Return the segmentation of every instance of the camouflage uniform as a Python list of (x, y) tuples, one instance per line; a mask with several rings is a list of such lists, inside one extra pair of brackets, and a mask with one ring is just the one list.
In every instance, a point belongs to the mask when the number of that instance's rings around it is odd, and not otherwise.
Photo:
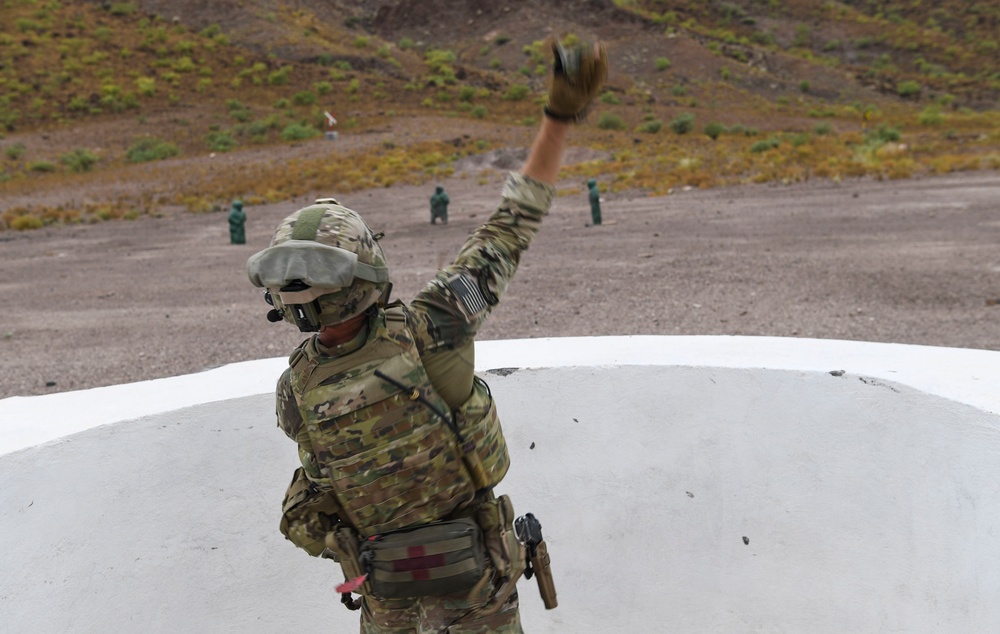
[[(403, 310), (409, 336), (431, 385), (457, 419), (493, 405), (485, 384), (474, 376), (474, 338), (491, 311), (498, 302), (550, 206), (555, 192), (552, 186), (512, 172), (506, 181), (499, 208), (465, 243), (453, 263), (439, 273)], [(498, 575), (492, 575), (491, 582), (468, 593), (407, 599), (382, 599), (365, 595), (360, 630), (365, 634), (448, 632), (521, 633), (516, 591), (511, 593), (501, 609), (483, 617), (476, 612), (497, 593)], [(305, 476), (301, 489), (310, 489), (311, 511), (283, 520), (283, 532), (315, 556), (322, 551), (323, 536), (350, 512), (339, 508), (333, 495), (319, 496), (331, 486), (321, 475), (325, 447), (315, 447), (295, 396), (295, 373), (286, 370), (277, 384), (278, 424), (287, 435), (298, 443)], [(334, 348), (326, 348), (314, 337), (303, 343), (303, 353), (316, 358), (339, 358), (364, 349), (378, 331), (384, 333), (385, 310), (381, 310), (355, 339)], [(480, 493), (452, 514), (471, 516), (477, 508), (493, 499), (492, 492)], [(286, 511), (296, 505), (295, 480), (285, 500)], [(333, 408), (337, 405), (309, 402), (309, 408)]]

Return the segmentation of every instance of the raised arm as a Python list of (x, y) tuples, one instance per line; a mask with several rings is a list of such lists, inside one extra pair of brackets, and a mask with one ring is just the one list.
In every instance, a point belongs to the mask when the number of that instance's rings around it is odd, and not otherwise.
[[(489, 219), (470, 236), (453, 262), (436, 276), (410, 304), (411, 326), (427, 371), (436, 387), (440, 384), (435, 378), (438, 364), (472, 366), (472, 340), (505, 291), (519, 264), (521, 255), (529, 246), (552, 202), (567, 136), (571, 125), (584, 117), (606, 76), (607, 58), (603, 45), (567, 50), (555, 42), (553, 72), (543, 119), (522, 170), (509, 175), (503, 188), (501, 204)], [(450, 390), (438, 389), (450, 404), (463, 401), (471, 389), (472, 373), (468, 369), (466, 379), (458, 384), (449, 378)]]

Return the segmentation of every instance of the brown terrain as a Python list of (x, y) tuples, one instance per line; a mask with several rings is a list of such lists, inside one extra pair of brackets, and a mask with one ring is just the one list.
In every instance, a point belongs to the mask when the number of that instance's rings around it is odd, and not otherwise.
[[(269, 324), (261, 292), (248, 283), (244, 265), (284, 216), (319, 196), (332, 196), (362, 214), (383, 239), (398, 298), (410, 299), (496, 206), (505, 171), (519, 168), (531, 140), (538, 103), (505, 99), (507, 87), (524, 82), (541, 95), (545, 80), (528, 53), (548, 35), (571, 33), (608, 42), (613, 68), (602, 110), (622, 115), (628, 126), (616, 132), (597, 130), (597, 113), (572, 137), (565, 164), (585, 166), (559, 184), (561, 195), (481, 339), (622, 335), (729, 335), (825, 338), (1000, 350), (1000, 164), (994, 120), (976, 113), (996, 107), (996, 82), (968, 80), (995, 49), (985, 45), (956, 58), (970, 67), (945, 66), (948, 41), (939, 31), (910, 29), (923, 38), (917, 52), (878, 38), (893, 22), (853, 18), (872, 3), (787, 1), (779, 12), (760, 2), (692, 2), (375, 0), (314, 2), (260, 0), (98, 2), (71, 0), (44, 8), (18, 4), (20, 31), (0, 24), (0, 78), (22, 91), (0, 100), (0, 214), (61, 214), (99, 204), (144, 210), (135, 219), (94, 222), (86, 217), (20, 232), (0, 222), (0, 285), (9, 304), (0, 320), (0, 398), (47, 394), (196, 372), (232, 362), (286, 355), (302, 336), (287, 324)], [(451, 161), (452, 176), (378, 188), (314, 188), (305, 174), (270, 179), (252, 193), (246, 184), (272, 167), (338, 165), (425, 142), (465, 149), (488, 141), (489, 151)], [(883, 117), (871, 124), (909, 125), (902, 140), (921, 152), (869, 153), (863, 177), (814, 178), (786, 157), (793, 142), (785, 136), (769, 183), (706, 187), (769, 173), (749, 145), (772, 134), (809, 136), (816, 144), (842, 133), (841, 147), (865, 148), (859, 114), (867, 108)], [(709, 121), (760, 128), (761, 136), (718, 140), (742, 156), (706, 158), (700, 183), (654, 197), (650, 180), (629, 188), (624, 172), (641, 170), (621, 155), (683, 143), (693, 157), (709, 143), (699, 131)], [(275, 106), (330, 79), (337, 114), (345, 123), (338, 140), (280, 141), (277, 129), (294, 120), (323, 121), (323, 103)], [(996, 34), (997, 10), (980, 7), (969, 17), (948, 0), (934, 18), (949, 28)], [(177, 157), (135, 164), (126, 160), (126, 147), (145, 135), (167, 139), (181, 147)], [(688, 109), (699, 117), (695, 135), (642, 135), (634, 130), (653, 116), (668, 121)], [(103, 104), (113, 88), (134, 90), (136, 75), (156, 76), (157, 90), (121, 112)], [(247, 245), (229, 245), (226, 207), (233, 195), (249, 199)], [(591, 227), (583, 176), (597, 164), (604, 189), (604, 225)], [(953, 88), (949, 129), (917, 124), (917, 113)], [(437, 86), (423, 52), (440, 47), (453, 51), (455, 77)], [(445, 186), (451, 198), (449, 225), (430, 226), (428, 199), (437, 183)], [(91, 173), (71, 173), (56, 158), (83, 149), (99, 159)], [(257, 121), (281, 121), (262, 143), (248, 138), (248, 121), (232, 117), (245, 109)], [(927, 22), (931, 8), (890, 2), (902, 26)], [(459, 108), (460, 87), (473, 87), (490, 115), (477, 119)], [(208, 132), (231, 132), (238, 143), (231, 151), (208, 152)], [(901, 98), (896, 81), (919, 76), (923, 102)], [(757, 170), (716, 182), (730, 158)], [(288, 63), (294, 84), (272, 85), (271, 76)], [(806, 45), (814, 55), (839, 55), (840, 65), (807, 62)], [(34, 172), (27, 165), (49, 160), (55, 173)], [(265, 70), (233, 85), (257, 60)], [(196, 92), (198, 78), (212, 78), (212, 90)], [(169, 72), (184, 60), (201, 72)], [(77, 43), (80, 60), (64, 55)], [(827, 121), (827, 137), (811, 132)], [(642, 6), (645, 17), (621, 8)], [(669, 56), (668, 71), (653, 63)], [(348, 98), (354, 79), (362, 89)]]
[[(906, 181), (823, 183), (681, 191), (664, 198), (605, 195), (603, 226), (589, 226), (589, 210), (583, 193), (559, 198), (503, 301), (481, 334), (482, 339), (615, 335), (747, 335), (844, 339), (1000, 350), (1000, 236), (1000, 174), (990, 172)], [(301, 337), (289, 324), (268, 324), (262, 294), (246, 280), (245, 259), (265, 245), (281, 217), (311, 201), (307, 198), (248, 209), (248, 244), (230, 246), (226, 213), (186, 214), (1, 234), (0, 276), (9, 305), (0, 324), (0, 397), (42, 394), (190, 373), (237, 361), (285, 355)], [(443, 183), (452, 198), (449, 225), (429, 225), (429, 186), (402, 186), (341, 195), (340, 202), (361, 212), (375, 229), (386, 233), (383, 243), (392, 268), (396, 297), (407, 299), (444, 264), (497, 203), (502, 167), (517, 167), (524, 152), (515, 150), (493, 157), (499, 175), (485, 186), (461, 171)], [(302, 150), (337, 152), (337, 143), (316, 140)], [(565, 190), (580, 192), (580, 183), (562, 183)], [(586, 150), (568, 151), (569, 160)]]

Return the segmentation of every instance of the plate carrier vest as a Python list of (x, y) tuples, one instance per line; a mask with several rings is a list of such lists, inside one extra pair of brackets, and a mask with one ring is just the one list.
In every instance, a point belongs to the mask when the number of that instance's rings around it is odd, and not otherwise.
[(432, 387), (407, 324), (402, 304), (396, 302), (379, 311), (364, 347), (341, 357), (322, 356), (308, 339), (290, 356), (291, 385), (321, 473), (329, 483), (341, 507), (342, 518), (364, 537), (445, 519), (472, 502), (477, 492), (493, 487), (503, 479), (509, 465), (509, 456), (494, 403), (486, 383), (476, 377), (470, 398), (453, 412)]

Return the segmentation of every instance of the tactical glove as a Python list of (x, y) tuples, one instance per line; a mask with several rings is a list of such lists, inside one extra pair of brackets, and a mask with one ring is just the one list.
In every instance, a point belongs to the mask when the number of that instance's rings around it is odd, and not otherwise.
[(603, 44), (598, 44), (596, 48), (588, 44), (580, 44), (567, 49), (557, 40), (553, 40), (552, 47), (554, 58), (553, 74), (549, 88), (547, 105), (544, 110), (545, 115), (558, 121), (575, 123), (584, 119), (592, 102), (606, 79), (608, 63), (606, 50)]

